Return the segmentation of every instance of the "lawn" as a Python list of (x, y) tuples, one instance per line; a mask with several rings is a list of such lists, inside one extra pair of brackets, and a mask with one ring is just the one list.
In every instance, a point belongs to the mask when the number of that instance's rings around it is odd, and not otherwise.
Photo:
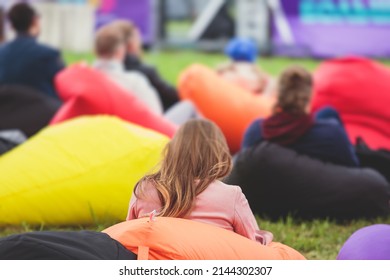
[[(388, 218), (380, 218), (373, 220), (359, 220), (340, 223), (326, 220), (300, 221), (290, 218), (276, 222), (272, 222), (262, 218), (258, 218), (259, 226), (263, 229), (273, 232), (275, 240), (286, 244), (296, 249), (301, 252), (309, 259), (335, 259), (340, 248), (347, 238), (356, 230), (362, 227), (376, 223), (390, 223), (390, 217)], [(176, 84), (180, 72), (192, 63), (197, 62), (205, 64), (213, 67), (226, 60), (222, 55), (201, 53), (188, 51), (169, 51), (164, 52), (154, 51), (146, 55), (146, 60), (150, 63), (156, 65), (159, 70), (166, 79), (172, 83)], [(301, 59), (297, 60), (284, 58), (260, 58), (259, 63), (264, 70), (274, 75), (278, 75), (286, 66), (293, 64), (299, 64), (310, 70), (314, 70), (320, 62), (307, 59)], [(60, 230), (60, 228), (47, 227), (43, 226), (36, 228), (25, 225), (18, 227), (11, 227), (0, 229), (0, 236), (4, 236), (17, 233), (35, 230)], [(65, 58), (68, 63), (84, 60), (82, 61), (92, 62), (93, 58), (92, 54), (81, 54), (65, 53)], [(65, 230), (78, 230), (82, 229), (101, 230), (110, 225), (108, 224), (102, 224), (85, 228), (81, 227), (65, 228)], [(388, 60), (384, 63), (390, 64)]]
[[(147, 62), (156, 66), (164, 78), (174, 84), (176, 84), (178, 79), (179, 73), (187, 67), (195, 62), (201, 63), (213, 67), (227, 61), (225, 56), (221, 54), (196, 52), (190, 51), (152, 51), (144, 55)], [(299, 64), (310, 70), (314, 70), (321, 61), (318, 61), (307, 59), (271, 58), (265, 57), (258, 60), (259, 63), (264, 70), (273, 75), (277, 75), (287, 66), (295, 64)], [(68, 63), (76, 61), (84, 61), (92, 64), (94, 58), (92, 54), (76, 54), (65, 52), (65, 58)]]

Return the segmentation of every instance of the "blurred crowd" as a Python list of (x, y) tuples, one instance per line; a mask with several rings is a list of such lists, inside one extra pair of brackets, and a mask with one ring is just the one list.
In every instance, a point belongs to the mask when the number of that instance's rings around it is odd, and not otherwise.
[[(151, 111), (177, 125), (178, 129), (164, 151), (162, 162), (155, 173), (145, 175), (136, 186), (130, 204), (127, 219), (131, 220), (146, 216), (156, 210), (159, 216), (186, 218), (211, 224), (230, 230), (265, 245), (271, 244), (273, 237), (272, 233), (260, 229), (245, 196), (240, 187), (221, 182), (230, 172), (234, 164), (228, 145), (221, 129), (205, 117), (197, 106), (189, 100), (181, 100), (177, 89), (162, 78), (157, 69), (143, 61), (142, 39), (139, 29), (131, 21), (117, 20), (99, 28), (96, 32), (94, 46), (95, 60), (91, 67), (105, 76), (128, 94), (139, 100)], [(301, 66), (291, 66), (284, 70), (279, 77), (272, 77), (257, 65), (258, 51), (255, 42), (244, 38), (234, 38), (225, 48), (226, 60), (213, 70), (217, 76), (255, 96), (266, 96), (274, 101), (270, 116), (256, 118), (245, 131), (240, 150), (244, 151), (263, 142), (270, 142), (326, 163), (347, 167), (359, 167), (360, 163), (353, 145), (350, 141), (338, 111), (331, 107), (323, 107), (314, 114), (310, 109), (314, 83), (312, 74)], [(16, 38), (0, 45), (0, 91), (12, 92), (16, 88), (28, 88), (60, 106), (63, 101), (56, 90), (55, 78), (66, 66), (59, 50), (40, 43), (37, 39), (40, 33), (40, 16), (31, 5), (20, 3), (13, 6), (7, 13), (7, 18), (16, 33)], [(0, 138), (6, 149), (10, 149), (26, 140), (28, 136), (17, 130), (0, 130)]]

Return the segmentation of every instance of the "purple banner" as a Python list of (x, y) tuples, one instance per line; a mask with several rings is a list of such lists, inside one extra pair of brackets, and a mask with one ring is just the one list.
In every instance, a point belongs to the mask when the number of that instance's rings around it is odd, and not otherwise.
[(272, 37), (275, 53), (280, 55), (295, 56), (330, 57), (349, 55), (357, 55), (375, 57), (390, 57), (390, 0), (281, 0), (272, 4), (273, 16), (273, 33)]
[(97, 10), (96, 19), (96, 26), (99, 27), (112, 21), (118, 19), (126, 19), (132, 21), (140, 29), (144, 42), (149, 44), (154, 42), (155, 36), (153, 20), (153, 13), (152, 0), (101, 0), (100, 5)]

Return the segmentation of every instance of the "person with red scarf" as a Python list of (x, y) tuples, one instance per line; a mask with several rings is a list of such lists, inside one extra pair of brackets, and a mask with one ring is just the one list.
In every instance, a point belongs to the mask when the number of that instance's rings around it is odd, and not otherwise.
[[(347, 166), (358, 166), (359, 162), (353, 147), (348, 138), (342, 124), (338, 118), (322, 118), (313, 116), (308, 113), (309, 105), (312, 93), (313, 82), (311, 74), (301, 67), (297, 66), (292, 66), (284, 71), (281, 76), (278, 83), (278, 98), (273, 115), (265, 119), (257, 119), (251, 124), (245, 133), (242, 145), (243, 149), (253, 146), (263, 141), (267, 141), (281, 145), (292, 149), (299, 153), (327, 162)], [(334, 110), (327, 107), (326, 110)]]

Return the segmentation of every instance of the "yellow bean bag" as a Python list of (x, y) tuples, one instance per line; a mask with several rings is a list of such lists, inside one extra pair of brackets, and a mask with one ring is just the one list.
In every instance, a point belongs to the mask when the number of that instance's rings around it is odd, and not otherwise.
[(144, 174), (152, 169), (159, 161), (162, 149), (169, 140), (166, 136), (139, 126), (131, 124), (114, 117), (83, 117), (47, 128), (17, 148), (0, 158), (0, 225), (14, 225), (25, 223), (33, 225), (37, 224), (60, 225), (84, 225), (125, 220), (129, 201), (134, 185)]

